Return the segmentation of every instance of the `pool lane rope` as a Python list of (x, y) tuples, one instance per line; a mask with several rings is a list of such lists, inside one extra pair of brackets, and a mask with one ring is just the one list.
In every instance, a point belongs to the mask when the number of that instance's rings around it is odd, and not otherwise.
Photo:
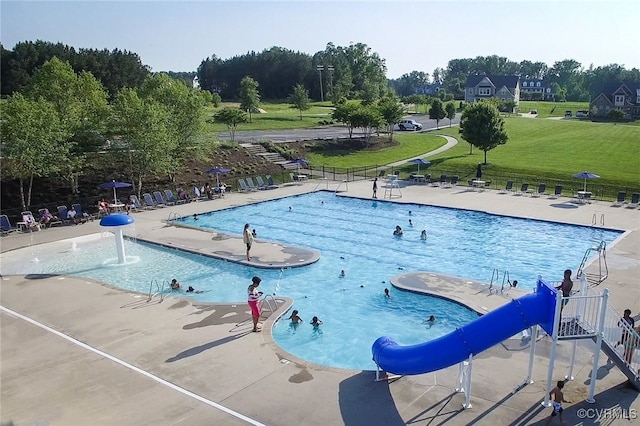
[(0, 304), (0, 310), (11, 316), (18, 318), (58, 336), (61, 337), (74, 344), (110, 360), (172, 389), (237, 418), (255, 426), (266, 426), (266, 425), (219, 404), (152, 374), (107, 353), (88, 345), (65, 334), (5, 307)]

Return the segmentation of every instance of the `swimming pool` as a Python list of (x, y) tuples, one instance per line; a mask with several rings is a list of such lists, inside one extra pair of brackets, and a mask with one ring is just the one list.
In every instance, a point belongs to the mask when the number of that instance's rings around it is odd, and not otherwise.
[[(370, 351), (372, 342), (381, 335), (392, 335), (402, 344), (414, 344), (433, 339), (471, 321), (477, 314), (459, 305), (439, 299), (391, 289), (391, 299), (387, 301), (382, 292), (392, 276), (409, 271), (424, 270), (488, 281), (494, 268), (509, 269), (512, 280), (517, 278), (521, 286), (532, 288), (539, 273), (552, 280), (560, 278), (562, 269), (578, 267), (586, 249), (594, 245), (594, 240), (614, 241), (620, 232), (489, 215), (477, 212), (338, 197), (331, 193), (321, 192), (250, 205), (201, 215), (198, 221), (186, 217), (182, 223), (240, 234), (245, 222), (249, 222), (261, 238), (314, 248), (321, 251), (321, 259), (316, 263), (305, 267), (283, 270), (262, 270), (151, 245), (131, 242), (126, 242), (127, 254), (136, 260), (127, 266), (105, 266), (104, 259), (115, 256), (112, 236), (72, 242), (62, 242), (56, 256), (37, 255), (32, 247), (28, 263), (22, 258), (13, 263), (3, 254), (2, 273), (11, 273), (9, 267), (14, 263), (18, 273), (60, 272), (90, 277), (119, 287), (146, 293), (150, 282), (139, 277), (177, 277), (184, 285), (191, 285), (205, 293), (187, 296), (202, 301), (233, 302), (246, 303), (246, 288), (254, 274), (263, 277), (262, 292), (291, 297), (305, 323), (293, 328), (285, 321), (279, 321), (273, 328), (274, 339), (285, 350), (303, 359), (323, 365), (355, 369), (374, 369)], [(316, 331), (308, 323), (315, 314), (325, 323)], [(404, 227), (405, 235), (398, 239), (391, 235), (396, 223)], [(431, 328), (422, 322), (431, 314), (439, 320)], [(426, 241), (420, 240), (419, 235), (423, 227), (430, 235)], [(346, 270), (346, 277), (338, 278), (341, 269)], [(407, 226), (410, 218), (414, 227)]]

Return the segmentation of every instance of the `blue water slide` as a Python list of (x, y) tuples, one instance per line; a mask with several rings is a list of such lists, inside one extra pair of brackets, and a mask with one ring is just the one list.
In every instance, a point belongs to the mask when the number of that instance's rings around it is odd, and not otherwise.
[(390, 337), (384, 336), (377, 339), (372, 346), (373, 359), (380, 368), (387, 372), (402, 375), (411, 375), (422, 374), (442, 369), (466, 360), (472, 355), (474, 356), (487, 349), (536, 324), (541, 325), (547, 333), (552, 334), (557, 290), (544, 281), (539, 280), (536, 287), (536, 292), (513, 300), (444, 336), (425, 343), (408, 346), (401, 346)]

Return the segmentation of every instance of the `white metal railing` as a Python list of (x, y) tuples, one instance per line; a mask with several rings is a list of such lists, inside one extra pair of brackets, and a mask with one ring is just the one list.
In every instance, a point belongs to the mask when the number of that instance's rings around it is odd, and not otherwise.
[(635, 348), (640, 348), (640, 335), (627, 321), (623, 320), (623, 315), (618, 312), (615, 308), (609, 305), (606, 309), (603, 330), (603, 341), (607, 342), (611, 347), (617, 350), (627, 367), (636, 373), (636, 377), (638, 377), (640, 363), (635, 356)]
[(328, 178), (324, 177), (320, 178), (319, 177), (319, 181), (313, 190), (314, 192), (317, 191), (321, 184), (322, 185), (324, 183), (326, 184), (326, 188), (328, 191), (329, 186), (329, 182)]
[(265, 306), (267, 307), (271, 314), (275, 312), (277, 309), (277, 302), (274, 296), (269, 294), (267, 294), (260, 300), (260, 304), (259, 308), (261, 315), (264, 308), (265, 310)]
[[(577, 277), (579, 278), (584, 274), (588, 282), (597, 285), (603, 282), (608, 276), (608, 267), (606, 259), (606, 241), (599, 241), (598, 246), (589, 248), (586, 250), (577, 272)], [(594, 252), (597, 252), (598, 258), (598, 274), (584, 272), (584, 268), (587, 262)]]
[[(148, 296), (148, 302), (152, 300), (152, 298), (158, 295), (160, 295), (160, 301), (162, 302), (164, 298), (164, 293), (165, 285), (169, 283), (167, 282), (169, 281), (163, 280), (161, 287), (160, 285), (156, 279), (152, 279), (150, 283), (149, 291)], [(155, 287), (155, 294), (154, 291), (154, 285)]]
[(170, 212), (168, 218), (168, 222), (177, 221), (180, 217), (180, 215), (176, 212)]

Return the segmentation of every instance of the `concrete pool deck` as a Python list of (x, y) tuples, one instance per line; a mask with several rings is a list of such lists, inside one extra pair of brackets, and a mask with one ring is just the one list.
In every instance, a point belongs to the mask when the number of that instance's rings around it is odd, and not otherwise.
[[(496, 345), (473, 359), (472, 409), (462, 410), (463, 395), (455, 392), (459, 366), (419, 376), (409, 376), (387, 382), (374, 382), (374, 372), (333, 369), (307, 363), (279, 350), (267, 332), (270, 322), (290, 305), (290, 300), (279, 299), (279, 312), (265, 320), (265, 333), (251, 333), (245, 301), (232, 305), (205, 305), (174, 297), (146, 302), (146, 297), (75, 277), (4, 276), (0, 287), (1, 353), (0, 421), (27, 424), (157, 425), (162, 424), (374, 425), (431, 424), (540, 424), (551, 410), (540, 405), (544, 396), (550, 343), (547, 338), (538, 342), (533, 377), (535, 383), (512, 395), (512, 389), (526, 378), (529, 352), (515, 344)], [(420, 185), (402, 187), (402, 197), (394, 202), (437, 205), (584, 225), (594, 223), (628, 231), (606, 251), (610, 277), (597, 288), (609, 288), (612, 306), (621, 311), (629, 306), (636, 316), (640, 302), (640, 233), (640, 211), (612, 206), (609, 201), (578, 205), (565, 198), (557, 199), (518, 197), (493, 191), (476, 192), (462, 186), (446, 189)], [(594, 411), (580, 412), (579, 408), (620, 409), (632, 416), (640, 407), (637, 391), (625, 386), (626, 378), (601, 355), (596, 386), (596, 404), (585, 403), (591, 370), (590, 342), (581, 341), (573, 373), (576, 378), (565, 386), (565, 423), (570, 424), (630, 424), (621, 411), (605, 419), (581, 418), (580, 413), (593, 417)], [(313, 182), (246, 194), (232, 194), (222, 199), (135, 213), (136, 232), (141, 238), (183, 244), (184, 232), (165, 223), (172, 211), (181, 216), (307, 192), (317, 187)], [(32, 234), (15, 234), (1, 238), (2, 251), (101, 231), (96, 223), (55, 228)], [(455, 297), (491, 309), (490, 303), (503, 303), (509, 296), (498, 299), (461, 287)], [(567, 371), (572, 343), (559, 343), (554, 380), (560, 380)], [(345, 195), (367, 198), (371, 195), (371, 181), (351, 182)], [(230, 238), (226, 249), (232, 256), (245, 256), (241, 240)], [(219, 250), (209, 235), (211, 250)], [(271, 246), (254, 247), (269, 253)], [(593, 263), (586, 270), (591, 273), (598, 267)]]

